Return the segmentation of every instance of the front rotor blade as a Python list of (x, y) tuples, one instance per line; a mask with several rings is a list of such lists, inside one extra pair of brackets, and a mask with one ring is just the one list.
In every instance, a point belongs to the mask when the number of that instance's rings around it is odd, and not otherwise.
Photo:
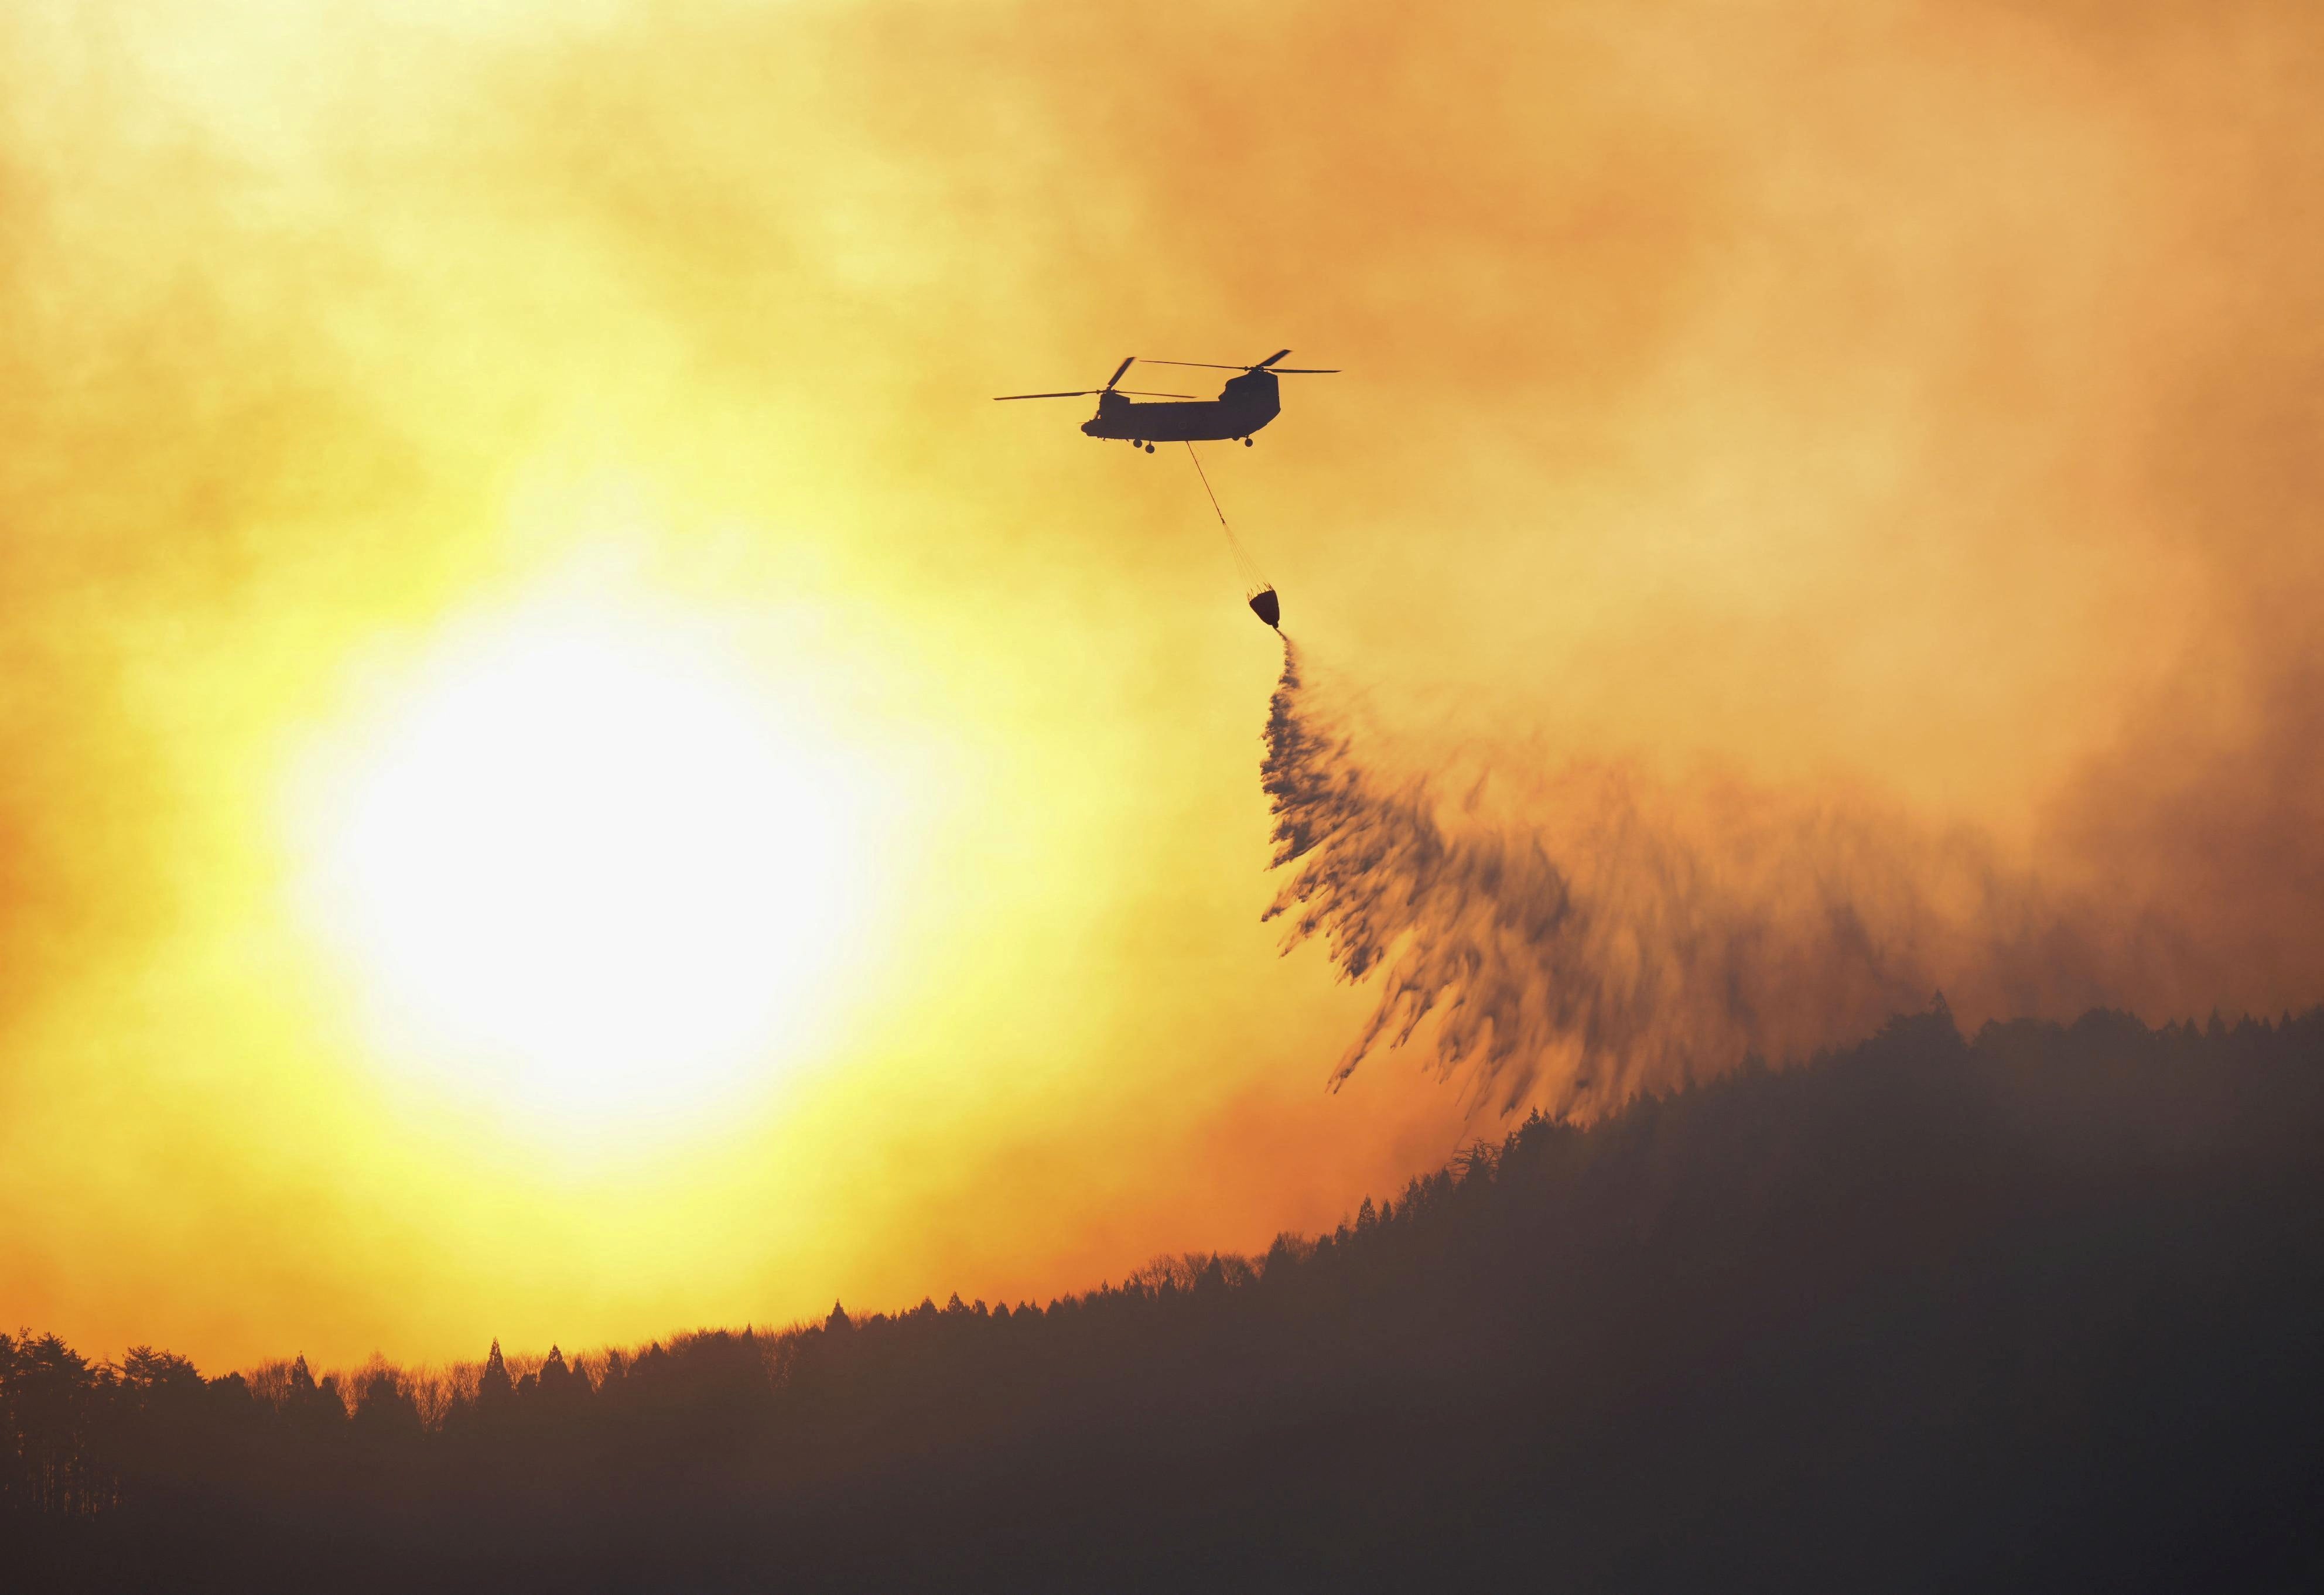
[(1177, 362), (1148, 359), (1147, 363), (1176, 366), (1240, 371), (1246, 371), (1253, 368), (1243, 365), (1210, 363)]
[(1263, 369), (1268, 367), (1292, 352), (1289, 348), (1283, 348), (1256, 364), (1252, 369)]
[(1275, 374), (1332, 374), (1340, 373), (1339, 368), (1299, 368), (1275, 367), (1270, 368)]
[(1137, 358), (1134, 355), (1125, 358), (1102, 391), (1111, 391)]
[(995, 401), (1065, 397), (1093, 396), (1101, 391), (1074, 391), (1067, 392), (996, 396)]

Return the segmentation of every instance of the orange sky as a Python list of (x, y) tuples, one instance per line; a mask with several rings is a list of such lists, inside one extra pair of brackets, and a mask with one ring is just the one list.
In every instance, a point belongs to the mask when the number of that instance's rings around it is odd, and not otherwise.
[[(2287, 5), (1575, 5), (1157, 7), (893, 4), (741, 6), (32, 4), (0, 23), (0, 1314), (101, 1351), (147, 1340), (218, 1363), (474, 1356), (484, 1342), (587, 1344), (864, 1303), (1043, 1294), (1121, 1274), (1163, 1248), (1260, 1246), (1436, 1163), (1479, 1124), (1408, 1056), (1374, 1059), (1336, 1096), (1322, 1084), (1370, 1005), (1310, 946), (1277, 958), (1256, 739), (1279, 652), (1240, 607), (1232, 569), (1186, 463), (1083, 439), (1074, 404), (992, 406), (987, 395), (1100, 381), (1121, 355), (1250, 360), (1285, 345), (1347, 375), (1296, 380), (1257, 448), (1211, 453), (1219, 493), (1284, 593), (1288, 630), (1388, 727), (1546, 764), (1575, 755), (1792, 793), (1863, 795), (1928, 828), (1960, 826), (2130, 913), (2164, 904), (2189, 941), (2149, 1014), (2317, 997), (2324, 450), (2324, 17)], [(742, 1082), (675, 1131), (559, 1139), (549, 1111), (454, 1090), (390, 1046), (308, 892), (317, 807), (447, 663), (547, 613), (691, 639), (862, 770), (875, 829), (857, 938)]]

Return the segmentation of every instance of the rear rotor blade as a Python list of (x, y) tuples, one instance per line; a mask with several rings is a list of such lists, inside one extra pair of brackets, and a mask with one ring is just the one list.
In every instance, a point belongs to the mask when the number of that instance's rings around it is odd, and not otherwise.
[(1111, 391), (1137, 358), (1134, 355), (1124, 359), (1102, 391)]
[(1172, 392), (1162, 392), (1148, 391), (1125, 390), (1111, 390), (1120, 393), (1143, 397), (1181, 400), (1193, 400), (1196, 396)]
[(1332, 374), (1340, 373), (1339, 368), (1301, 368), (1275, 367), (1270, 368), (1275, 374)]
[(1292, 352), (1288, 347), (1279, 350), (1256, 364), (1250, 369), (1262, 369), (1271, 366), (1277, 361), (1288, 355)]

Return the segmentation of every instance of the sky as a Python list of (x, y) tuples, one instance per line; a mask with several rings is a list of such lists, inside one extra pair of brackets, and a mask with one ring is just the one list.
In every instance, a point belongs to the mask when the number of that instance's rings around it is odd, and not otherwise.
[(2324, 537), (2323, 19), (2307, 4), (1483, 4), (1447, 17), (1417, 5), (24, 4), (0, 19), (0, 1315), (102, 1351), (152, 1341), (218, 1369), (276, 1356), (428, 1360), (885, 1305), (1056, 1295), (1176, 1251), (1324, 1228), (1501, 1121), (1417, 1050), (1383, 1052), (1326, 1089), (1375, 1003), (1313, 941), (1281, 953), (1259, 738), (1279, 668), (1186, 461), (1084, 438), (1076, 403), (992, 405), (990, 396), (1102, 381), (1120, 357), (1314, 364), (1256, 445), (1204, 457), (1312, 674), (1377, 733), (1385, 769), (1605, 770), (1715, 808), (1738, 790), (1913, 837), (1964, 837), (2139, 948), (2107, 994), (2153, 1019), (2312, 1003), (2324, 943)]

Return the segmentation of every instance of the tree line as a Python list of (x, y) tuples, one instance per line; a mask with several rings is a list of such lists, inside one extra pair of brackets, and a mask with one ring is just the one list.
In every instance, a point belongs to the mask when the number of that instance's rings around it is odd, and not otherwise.
[(2324, 1555), (2324, 1015), (2150, 1028), (2118, 1012), (1959, 1032), (1942, 1007), (1793, 1070), (1753, 1066), (1583, 1126), (1536, 1116), (1313, 1238), (1282, 1235), (1262, 1256), (1188, 1253), (1046, 1305), (945, 1301), (766, 1331), (705, 1331), (632, 1349), (415, 1371), (383, 1362), (318, 1378), (302, 1358), (207, 1378), (187, 1360), (143, 1345), (97, 1362), (48, 1334), (0, 1334), (0, 1584), (11, 1589), (642, 1589), (1379, 1587), (1488, 1576), (1572, 1589), (2312, 1586)]

